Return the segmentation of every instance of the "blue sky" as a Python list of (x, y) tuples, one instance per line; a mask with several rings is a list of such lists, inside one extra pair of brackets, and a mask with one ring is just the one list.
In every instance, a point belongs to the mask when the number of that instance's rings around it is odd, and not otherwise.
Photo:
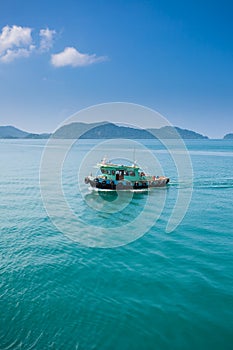
[(156, 110), (166, 117), (173, 125), (194, 130), (215, 138), (221, 137), (228, 132), (233, 132), (233, 4), (231, 0), (213, 1), (177, 1), (173, 0), (149, 1), (94, 0), (74, 1), (9, 1), (1, 1), (0, 27), (0, 125), (13, 125), (31, 132), (52, 131), (65, 119), (80, 109), (99, 103), (118, 101), (141, 104)]

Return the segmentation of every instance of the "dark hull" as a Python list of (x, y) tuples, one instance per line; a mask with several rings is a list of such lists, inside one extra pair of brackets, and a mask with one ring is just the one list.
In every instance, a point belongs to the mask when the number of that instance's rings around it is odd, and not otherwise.
[(139, 182), (136, 182), (132, 184), (125, 184), (122, 182), (117, 183), (119, 184), (115, 184), (113, 181), (111, 182), (102, 181), (102, 182), (96, 180), (92, 180), (88, 179), (88, 182), (85, 178), (85, 182), (88, 184), (89, 183), (91, 187), (96, 189), (103, 190), (110, 190), (114, 191), (127, 190), (146, 190), (150, 188), (164, 187), (168, 184), (169, 180), (168, 178), (167, 178), (162, 181)]

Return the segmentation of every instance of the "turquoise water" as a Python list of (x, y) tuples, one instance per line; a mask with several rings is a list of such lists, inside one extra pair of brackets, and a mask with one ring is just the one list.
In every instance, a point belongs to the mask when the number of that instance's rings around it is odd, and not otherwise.
[[(116, 248), (89, 248), (71, 240), (55, 227), (43, 206), (39, 182), (39, 168), (45, 140), (3, 140), (0, 144), (0, 160), (1, 164), (0, 181), (0, 230), (0, 349), (133, 349), (162, 349), (232, 349), (233, 339), (233, 189), (233, 141), (188, 141), (187, 145), (192, 159), (194, 174), (194, 189), (190, 206), (181, 224), (171, 233), (165, 233), (166, 223), (176, 199), (177, 191), (185, 185), (178, 181), (174, 167), (160, 145), (154, 141), (148, 140), (144, 142), (156, 155), (163, 164), (171, 181), (169, 188), (151, 194), (156, 206), (159, 197), (166, 191), (166, 202), (161, 216), (151, 229), (141, 238), (129, 244)], [(96, 194), (87, 192), (84, 197), (78, 193), (76, 165), (94, 141), (83, 140), (80, 145), (75, 146), (65, 164), (63, 177), (64, 191), (72, 209), (80, 220), (111, 228), (137, 216), (145, 204), (147, 194), (135, 194), (126, 208), (115, 215), (95, 210), (87, 204), (96, 200)], [(114, 202), (111, 197), (106, 197), (106, 203)], [(147, 214), (153, 216), (153, 207)]]

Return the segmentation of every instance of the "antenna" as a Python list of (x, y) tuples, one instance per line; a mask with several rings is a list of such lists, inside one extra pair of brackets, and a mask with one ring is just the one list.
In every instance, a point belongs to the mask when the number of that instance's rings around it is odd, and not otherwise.
[(135, 147), (134, 145), (133, 154), (133, 166), (137, 165), (136, 164), (135, 151)]
[(101, 162), (102, 164), (106, 164), (107, 160), (107, 156), (105, 155)]

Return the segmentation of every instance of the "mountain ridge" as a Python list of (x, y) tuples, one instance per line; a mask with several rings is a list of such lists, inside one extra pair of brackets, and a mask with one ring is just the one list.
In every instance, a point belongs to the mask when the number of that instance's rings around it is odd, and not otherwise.
[[(75, 139), (79, 138), (84, 139), (99, 139), (120, 138), (143, 139), (161, 138), (162, 139), (172, 139), (181, 137), (183, 139), (210, 139), (206, 136), (191, 130), (178, 127), (165, 126), (160, 128), (154, 128), (142, 129), (126, 126), (120, 126), (110, 122), (105, 121), (103, 122), (94, 123), (76, 122), (64, 125), (55, 131), (53, 134), (45, 133), (40, 134), (27, 132), (10, 125), (4, 126), (0, 126), (0, 139), (46, 139), (50, 137), (61, 139)], [(229, 133), (224, 136), (223, 139), (233, 139), (233, 133)]]

